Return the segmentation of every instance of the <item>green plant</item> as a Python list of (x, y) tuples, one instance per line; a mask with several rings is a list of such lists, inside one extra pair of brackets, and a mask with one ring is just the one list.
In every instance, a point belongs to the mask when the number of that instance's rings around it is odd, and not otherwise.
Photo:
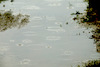
[(83, 63), (83, 65), (79, 65), (76, 67), (100, 67), (100, 60), (90, 60), (87, 62)]

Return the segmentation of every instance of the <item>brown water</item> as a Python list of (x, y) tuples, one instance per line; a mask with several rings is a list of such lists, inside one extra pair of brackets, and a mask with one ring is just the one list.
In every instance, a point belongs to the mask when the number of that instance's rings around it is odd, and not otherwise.
[[(94, 44), (92, 39), (89, 39), (91, 33), (89, 33), (90, 30), (85, 29), (87, 28), (82, 28), (72, 20), (73, 16), (69, 15), (72, 13), (77, 11), (84, 12), (84, 9), (86, 9), (86, 4), (82, 1), (84, 0), (16, 0), (13, 2), (8, 1), (0, 3), (0, 9), (3, 10), (7, 10), (11, 9), (12, 10), (14, 14), (18, 14), (18, 13), (30, 15), (30, 23), (20, 29), (15, 28), (9, 29), (3, 32), (0, 32), (0, 67), (71, 67), (71, 65), (75, 67), (78, 64), (83, 61), (86, 61), (92, 59), (96, 59), (100, 58), (100, 54), (96, 52), (96, 48)], [(5, 5), (5, 7), (2, 6)], [(68, 23), (68, 24), (65, 23), (69, 22)], [(85, 31), (85, 33), (82, 32)]]

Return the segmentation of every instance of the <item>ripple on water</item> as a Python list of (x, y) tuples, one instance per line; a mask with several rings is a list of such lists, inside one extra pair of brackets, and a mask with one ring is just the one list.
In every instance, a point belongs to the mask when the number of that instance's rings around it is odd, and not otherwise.
[(49, 6), (56, 7), (57, 6), (61, 6), (61, 3), (51, 3), (47, 5)]
[(39, 10), (42, 9), (38, 6), (34, 5), (30, 6), (32, 5), (28, 6), (24, 6), (23, 9), (34, 10)]
[(77, 2), (76, 7), (86, 7), (86, 3), (78, 3)]
[(39, 16), (35, 16), (30, 19), (34, 20), (42, 20), (43, 18)]
[(20, 64), (29, 64), (31, 60), (29, 59), (25, 59), (21, 61), (20, 60)]
[(74, 9), (74, 7), (72, 6), (67, 6), (67, 9)]
[(64, 55), (72, 55), (72, 51), (64, 51)]
[(62, 26), (62, 22), (55, 22), (56, 25), (60, 25), (61, 24)]
[(45, 18), (50, 21), (50, 20), (54, 21), (52, 20), (56, 20), (56, 17), (46, 16)]
[(52, 48), (52, 46), (45, 46), (45, 48)]
[(10, 40), (10, 42), (15, 42), (15, 40)]
[(38, 34), (36, 32), (30, 31), (25, 31), (27, 32), (23, 32), (24, 36), (36, 36)]
[(0, 51), (8, 51), (9, 49), (9, 47), (7, 46), (0, 46)]
[(42, 25), (34, 25), (29, 27), (33, 28), (35, 28), (44, 27)]
[(59, 2), (63, 0), (46, 0), (44, 1), (51, 2)]
[(60, 27), (47, 27), (48, 32), (49, 31), (58, 32), (65, 32), (65, 29), (64, 29)]
[(47, 35), (46, 40), (60, 40), (62, 38), (59, 36), (48, 36)]
[(32, 43), (32, 40), (26, 39), (21, 41), (24, 43)]

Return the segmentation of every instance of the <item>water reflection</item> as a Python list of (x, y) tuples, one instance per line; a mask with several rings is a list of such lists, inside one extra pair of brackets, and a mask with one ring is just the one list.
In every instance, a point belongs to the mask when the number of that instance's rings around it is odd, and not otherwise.
[(0, 30), (1, 32), (6, 30), (9, 29), (14, 28), (15, 27), (20, 28), (24, 26), (28, 23), (29, 23), (29, 15), (23, 15), (19, 13), (18, 15), (14, 15), (12, 11), (10, 10), (8, 11), (0, 10)]

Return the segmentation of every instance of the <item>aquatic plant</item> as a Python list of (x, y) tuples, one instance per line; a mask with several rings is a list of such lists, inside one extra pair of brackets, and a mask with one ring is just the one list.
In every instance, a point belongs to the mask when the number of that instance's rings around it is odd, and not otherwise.
[(89, 0), (84, 0), (84, 2), (89, 2)]
[[(99, 5), (100, 7), (99, 0), (83, 0), (88, 3), (87, 8), (85, 11), (87, 12), (85, 13), (86, 14), (84, 19), (84, 16), (81, 18), (83, 22), (90, 22), (99, 21), (100, 19), (100, 10)], [(75, 18), (80, 18), (76, 16)]]
[(19, 13), (20, 14), (14, 15), (13, 12), (11, 10), (7, 11), (1, 10), (0, 13), (0, 32), (4, 31), (8, 29), (10, 29), (14, 27), (20, 28), (24, 26), (28, 23), (29, 23), (29, 15), (23, 15)]
[[(77, 24), (78, 22), (82, 27), (82, 25), (88, 28), (92, 28), (93, 29), (92, 32), (93, 33), (90, 38), (90, 39), (94, 39), (94, 41), (96, 45), (97, 52), (100, 52), (100, 46), (97, 46), (97, 42), (99, 42), (100, 42), (100, 10), (99, 5), (100, 7), (99, 0), (83, 0), (88, 3), (87, 8), (84, 13), (80, 13), (79, 11), (77, 12), (76, 10), (76, 13), (72, 13), (71, 15), (76, 15), (73, 19), (73, 20), (77, 20)], [(100, 44), (100, 43), (99, 43), (99, 44)]]
[(0, 3), (4, 1), (8, 1), (6, 0), (0, 0)]
[(90, 60), (87, 62), (82, 63), (82, 65), (78, 65), (77, 67), (100, 67), (100, 60)]
[[(0, 0), (0, 3), (6, 1), (7, 1), (9, 0)], [(11, 2), (14, 2), (14, 0), (9, 1)]]
[(12, 2), (14, 2), (14, 0), (9, 1)]

